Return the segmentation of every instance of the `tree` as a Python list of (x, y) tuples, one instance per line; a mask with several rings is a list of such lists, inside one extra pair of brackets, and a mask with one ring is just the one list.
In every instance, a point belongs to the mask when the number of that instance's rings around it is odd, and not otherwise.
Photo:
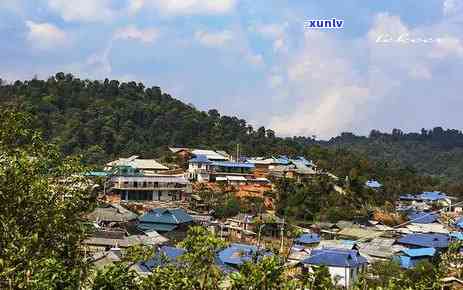
[(277, 289), (298, 289), (296, 282), (287, 278), (283, 262), (278, 257), (272, 256), (267, 256), (258, 261), (248, 262), (242, 265), (239, 272), (230, 274), (229, 280), (231, 290), (246, 289), (260, 289), (264, 290)]
[(79, 247), (86, 233), (85, 227), (80, 223), (80, 215), (92, 207), (94, 200), (88, 193), (87, 181), (83, 175), (85, 169), (76, 158), (62, 158), (56, 147), (43, 141), (40, 134), (30, 129), (30, 119), (27, 114), (4, 110), (0, 111), (0, 197), (0, 223), (2, 227), (0, 234), (0, 281), (6, 281), (9, 287), (20, 288), (48, 289), (49, 285), (59, 285), (59, 289), (70, 289), (79, 284), (79, 277), (88, 271)]
[(189, 228), (187, 238), (178, 245), (183, 248), (187, 252), (182, 256), (182, 260), (188, 265), (192, 281), (197, 280), (200, 285), (199, 289), (218, 289), (218, 285), (221, 278), (221, 272), (216, 265), (216, 254), (219, 249), (224, 247), (225, 245), (223, 241), (216, 237), (209, 231), (205, 228), (196, 226)]

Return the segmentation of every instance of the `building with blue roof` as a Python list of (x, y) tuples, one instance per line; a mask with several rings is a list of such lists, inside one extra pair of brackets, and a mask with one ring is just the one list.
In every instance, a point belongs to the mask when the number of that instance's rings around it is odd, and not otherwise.
[(368, 262), (365, 257), (361, 256), (357, 250), (353, 250), (334, 248), (313, 249), (310, 256), (302, 261), (303, 266), (310, 271), (313, 266), (327, 266), (334, 283), (337, 280), (338, 286), (349, 288), (354, 284), (358, 277), (360, 272), (365, 268)]
[(243, 244), (232, 243), (230, 246), (224, 249), (218, 253), (218, 260), (222, 263), (229, 266), (235, 267), (235, 268), (240, 266), (247, 262), (251, 262), (255, 259), (259, 260), (266, 256), (271, 256), (272, 254), (271, 252), (259, 249), (259, 251), (256, 246)]
[(418, 262), (423, 261), (431, 261), (431, 259), (435, 256), (437, 252), (435, 248), (422, 248), (408, 249), (409, 248), (402, 250), (400, 255), (394, 257), (394, 260), (398, 261), (401, 267), (406, 269), (410, 269), (415, 267)]
[(448, 198), (449, 197), (445, 194), (441, 192), (437, 191), (434, 191), (430, 192), (424, 192), (418, 195), (418, 198), (424, 201), (429, 201), (433, 202), (434, 201), (447, 200)]
[(463, 241), (463, 233), (461, 232), (451, 232), (449, 235), (451, 239), (461, 241)]
[(424, 224), (428, 224), (433, 223), (437, 221), (439, 216), (435, 213), (423, 212), (412, 212), (407, 215), (407, 217), (411, 223), (415, 223)]
[(187, 169), (189, 179), (192, 180), (200, 182), (208, 182), (210, 179), (210, 173), (212, 161), (208, 159), (207, 155), (203, 154), (198, 154), (188, 161), (188, 171)]
[(154, 230), (160, 232), (168, 232), (172, 231), (176, 229), (184, 229), (193, 222), (192, 217), (183, 209), (179, 208), (173, 209), (161, 208), (157, 208), (151, 210), (140, 217), (139, 218), (139, 222), (137, 226), (138, 229), (144, 231), (150, 231)]
[(403, 245), (407, 247), (418, 248), (435, 248), (438, 250), (448, 248), (449, 242), (449, 236), (442, 234), (408, 234), (398, 239), (396, 243)]
[(374, 189), (378, 189), (382, 187), (383, 185), (379, 182), (376, 180), (369, 180), (364, 184), (368, 187)]
[(314, 246), (321, 242), (319, 241), (321, 240), (319, 235), (315, 233), (304, 233), (294, 240), (295, 245), (307, 246), (311, 247), (312, 246)]
[(463, 217), (458, 218), (454, 223), (454, 226), (459, 227), (457, 228), (463, 229)]
[(134, 269), (138, 272), (144, 274), (148, 274), (152, 272), (155, 268), (164, 266), (172, 264), (177, 265), (181, 264), (181, 260), (180, 257), (185, 253), (184, 249), (173, 247), (167, 246), (163, 246), (156, 252), (155, 256), (145, 261), (140, 262), (135, 265)]

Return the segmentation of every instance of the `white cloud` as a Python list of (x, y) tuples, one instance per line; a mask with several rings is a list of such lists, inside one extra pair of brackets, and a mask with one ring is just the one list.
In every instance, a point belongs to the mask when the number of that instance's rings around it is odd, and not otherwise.
[(439, 39), (439, 42), (435, 43), (432, 51), (430, 54), (431, 57), (440, 58), (444, 58), (450, 56), (452, 56), (463, 57), (463, 44), (461, 40), (455, 37), (444, 37)]
[(280, 87), (283, 84), (284, 80), (282, 76), (278, 74), (274, 74), (269, 77), (268, 82), (271, 89), (272, 87), (272, 89)]
[(130, 14), (135, 14), (142, 9), (145, 4), (145, 1), (143, 0), (129, 0), (129, 4), (128, 9)]
[(136, 0), (135, 4), (131, 5), (133, 11), (139, 11), (141, 7), (154, 8), (161, 14), (166, 15), (170, 15), (174, 16), (179, 15), (210, 14), (224, 14), (229, 12), (233, 10), (238, 0)]
[(247, 51), (245, 55), (245, 59), (250, 63), (253, 65), (258, 66), (260, 66), (264, 64), (264, 60), (262, 55), (261, 54), (257, 54), (250, 52), (252, 51)]
[(120, 29), (115, 32), (114, 37), (116, 39), (129, 39), (138, 40), (146, 44), (152, 43), (158, 38), (160, 33), (158, 29), (154, 28), (139, 29), (132, 25)]
[(36, 23), (32, 21), (26, 21), (26, 25), (28, 28), (27, 38), (30, 43), (35, 47), (41, 49), (50, 49), (58, 46), (62, 46), (66, 44), (68, 40), (68, 38), (65, 32), (54, 25), (49, 23)]
[(281, 24), (276, 24), (258, 25), (252, 26), (248, 29), (260, 35), (265, 38), (273, 41), (273, 48), (275, 52), (287, 52), (288, 48), (286, 45), (286, 30), (288, 26), (288, 23)]
[(416, 79), (422, 79), (429, 80), (432, 78), (432, 74), (430, 70), (430, 69), (423, 65), (419, 64), (417, 64), (410, 70), (409, 74), (411, 78)]
[(443, 5), (443, 9), (444, 15), (449, 16), (459, 16), (457, 15), (463, 16), (463, 1), (461, 0), (444, 0)]
[(113, 18), (115, 11), (112, 10), (110, 0), (80, 0), (76, 1), (62, 0), (48, 0), (48, 5), (54, 12), (59, 14), (65, 21), (75, 21), (92, 22), (107, 21)]
[(225, 45), (230, 42), (233, 38), (233, 34), (232, 32), (228, 30), (223, 30), (225, 31), (218, 32), (214, 32), (196, 31), (195, 34), (195, 38), (198, 42), (204, 46), (209, 47), (221, 47)]
[[(332, 136), (342, 130), (346, 130), (350, 128), (354, 119), (358, 116), (357, 110), (361, 109), (370, 99), (369, 89), (365, 86), (365, 82), (358, 76), (351, 62), (348, 58), (340, 56), (337, 48), (341, 45), (331, 35), (315, 31), (305, 33), (304, 45), (299, 52), (293, 55), (285, 67), (286, 81), (285, 86), (281, 86), (282, 94), (287, 94), (288, 90), (291, 92), (290, 96), (291, 100), (281, 100), (286, 103), (294, 105), (293, 111), (275, 116), (271, 119), (270, 126), (282, 135), (310, 135), (315, 134), (323, 137)], [(270, 78), (270, 86), (282, 85), (283, 77), (277, 75)]]

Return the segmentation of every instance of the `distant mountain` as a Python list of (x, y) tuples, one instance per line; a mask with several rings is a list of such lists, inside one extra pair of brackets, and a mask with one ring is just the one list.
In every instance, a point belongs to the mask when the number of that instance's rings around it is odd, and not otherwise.
[(356, 136), (351, 133), (344, 133), (337, 137), (327, 142), (322, 142), (324, 146), (349, 149), (362, 155), (371, 160), (394, 163), (398, 164), (405, 167), (413, 167), (420, 173), (434, 176), (438, 176), (455, 180), (461, 180), (463, 177), (463, 134), (461, 131), (452, 129), (445, 130), (439, 126), (431, 130), (422, 129), (420, 133), (404, 133), (399, 129), (395, 129), (390, 133), (382, 133), (374, 129), (368, 137), (364, 137)]
[[(446, 177), (455, 180), (463, 177), (463, 134), (459, 131), (436, 128), (432, 130), (406, 134), (395, 128), (390, 135), (373, 130), (369, 137), (359, 137), (347, 132), (329, 141), (316, 141), (309, 137), (278, 138), (274, 131), (263, 127), (254, 128), (243, 119), (229, 116), (221, 116), (217, 110), (201, 111), (174, 98), (157, 87), (146, 88), (143, 84), (134, 82), (123, 82), (105, 79), (104, 81), (82, 80), (70, 74), (58, 73), (47, 80), (34, 79), (26, 81), (17, 81), (11, 84), (0, 83), (0, 106), (30, 112), (34, 119), (35, 126), (42, 131), (47, 140), (58, 144), (64, 154), (81, 154), (89, 163), (99, 164), (116, 157), (136, 154), (149, 157), (166, 156), (167, 146), (182, 146), (228, 150), (231, 154), (234, 150), (239, 143), (242, 155), (266, 156), (279, 154), (292, 155), (300, 154), (318, 160), (329, 170), (340, 176), (348, 175), (355, 164), (365, 169), (373, 166), (363, 166), (365, 159), (397, 168), (405, 166), (413, 167), (420, 173)], [(367, 174), (381, 175), (373, 170)]]

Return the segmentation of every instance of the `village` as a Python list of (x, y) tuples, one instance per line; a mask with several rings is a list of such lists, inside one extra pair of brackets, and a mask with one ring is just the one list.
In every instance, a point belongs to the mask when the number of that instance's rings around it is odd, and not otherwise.
[[(241, 155), (238, 146), (235, 154), (214, 150), (169, 147), (172, 163), (162, 164), (154, 159), (143, 159), (136, 155), (111, 161), (100, 171), (93, 171), (86, 174), (88, 179), (102, 182), (97, 189), (99, 206), (85, 217), (95, 230), (84, 242), (85, 251), (97, 268), (103, 268), (118, 262), (129, 247), (139, 245), (156, 248), (156, 255), (147, 260), (139, 261), (130, 268), (143, 277), (149, 274), (157, 267), (178, 263), (185, 250), (176, 245), (185, 238), (188, 227), (195, 225), (204, 226), (229, 245), (217, 252), (216, 265), (226, 274), (235, 272), (246, 262), (252, 262), (266, 256), (278, 254), (287, 257), (285, 265), (289, 276), (310, 271), (315, 266), (326, 266), (334, 284), (344, 288), (351, 288), (365, 268), (378, 261), (395, 260), (403, 269), (412, 269), (421, 261), (435, 262), (454, 241), (463, 241), (463, 220), (462, 203), (453, 197), (439, 191), (410, 193), (405, 193), (398, 198), (393, 206), (397, 217), (406, 217), (393, 225), (374, 214), (367, 220), (342, 220), (335, 222), (292, 223), (276, 213), (271, 195), (276, 180), (289, 179), (295, 182), (322, 174), (336, 180), (340, 178), (318, 167), (316, 162), (301, 156), (279, 156), (245, 157)], [(219, 208), (211, 208), (209, 200), (220, 194), (230, 194), (239, 199), (258, 199), (262, 202), (246, 211), (242, 209), (231, 216), (218, 215)], [(384, 189), (380, 180), (371, 179), (363, 185), (376, 193)], [(443, 283), (450, 286), (463, 285), (463, 281), (453, 277), (447, 277)], [(343, 189), (337, 185), (336, 190), (342, 195)]]

